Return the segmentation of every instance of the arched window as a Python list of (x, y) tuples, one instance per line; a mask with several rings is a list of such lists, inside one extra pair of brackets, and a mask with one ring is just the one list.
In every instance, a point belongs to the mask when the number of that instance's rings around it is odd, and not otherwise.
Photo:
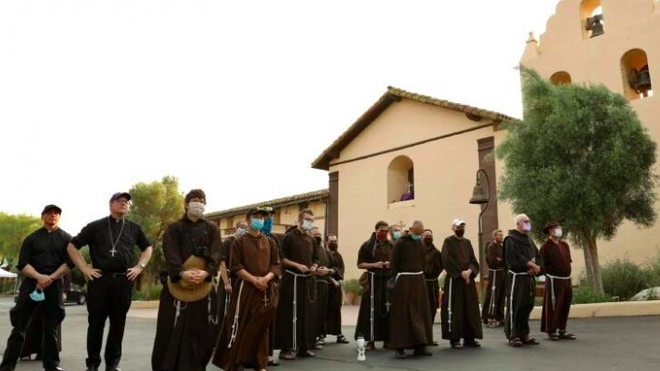
[(621, 64), (624, 89), (624, 95), (631, 100), (653, 96), (653, 91), (651, 77), (647, 55), (642, 49), (632, 49), (624, 54), (621, 60)]
[(600, 0), (583, 0), (581, 4), (581, 18), (583, 21), (582, 25), (584, 39), (593, 38), (604, 34), (604, 22), (603, 9)]
[(414, 199), (414, 166), (412, 160), (406, 156), (398, 156), (390, 164), (388, 168), (388, 203), (411, 200)]
[(561, 71), (554, 73), (550, 78), (551, 83), (556, 86), (564, 84), (568, 84), (572, 82), (572, 81), (571, 77), (569, 73), (565, 71)]

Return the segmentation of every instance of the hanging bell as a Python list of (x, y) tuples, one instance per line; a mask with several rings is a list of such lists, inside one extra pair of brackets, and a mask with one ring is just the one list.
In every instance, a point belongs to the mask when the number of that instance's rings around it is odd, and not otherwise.
[(586, 28), (588, 31), (592, 31), (591, 38), (600, 36), (604, 34), (604, 26), (602, 22), (603, 20), (603, 15), (599, 14), (592, 17), (587, 18), (586, 24)]
[(489, 201), (485, 191), (484, 187), (481, 185), (479, 180), (477, 180), (477, 183), (474, 188), (472, 197), (469, 202), (471, 204), (485, 204)]
[(639, 94), (643, 94), (644, 96), (648, 96), (648, 91), (652, 90), (652, 86), (650, 73), (648, 65), (645, 65), (642, 69), (638, 71), (634, 68), (630, 73), (629, 82), (632, 89)]

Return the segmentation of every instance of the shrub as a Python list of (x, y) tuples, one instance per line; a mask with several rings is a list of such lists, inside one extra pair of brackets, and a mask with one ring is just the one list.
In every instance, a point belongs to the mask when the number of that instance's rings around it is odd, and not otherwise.
[(595, 294), (591, 285), (585, 283), (573, 288), (573, 297), (572, 304), (582, 304), (597, 303), (608, 302), (613, 301), (608, 297)]
[(360, 282), (356, 279), (352, 279), (344, 282), (344, 291), (347, 292), (351, 292), (355, 293), (359, 296), (363, 295), (363, 290), (359, 283)]
[(159, 284), (152, 285), (150, 291), (147, 285), (143, 285), (143, 287), (139, 290), (135, 290), (133, 294), (133, 300), (159, 300), (160, 296), (163, 286)]
[(614, 297), (618, 297), (620, 301), (628, 300), (633, 296), (639, 292), (650, 287), (651, 275), (649, 270), (643, 269), (629, 260), (627, 257), (623, 259), (618, 259), (604, 266), (602, 271), (604, 291), (610, 296)]
[[(660, 250), (658, 250), (654, 258), (648, 263), (647, 268), (648, 273), (649, 277), (649, 285), (652, 287), (656, 287), (660, 286)], [(660, 295), (660, 293), (656, 294)]]

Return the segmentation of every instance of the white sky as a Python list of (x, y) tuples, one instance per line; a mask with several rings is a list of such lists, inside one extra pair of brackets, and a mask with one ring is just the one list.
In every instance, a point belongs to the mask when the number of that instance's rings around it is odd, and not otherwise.
[(157, 180), (168, 174), (179, 177), (182, 191), (201, 186), (208, 194), (207, 212), (328, 187), (326, 172), (311, 169), (310, 163), (385, 92), (387, 85), (518, 116), (522, 111), (517, 66), (529, 32), (542, 33), (559, 0), (388, 1), (384, 0), (282, 1), (113, 0), (109, 1), (4, 0), (0, 4), (0, 211), (38, 214), (46, 203), (56, 203), (64, 209), (62, 227), (75, 234), (86, 223), (107, 214), (107, 198), (115, 191), (128, 189), (136, 182)]

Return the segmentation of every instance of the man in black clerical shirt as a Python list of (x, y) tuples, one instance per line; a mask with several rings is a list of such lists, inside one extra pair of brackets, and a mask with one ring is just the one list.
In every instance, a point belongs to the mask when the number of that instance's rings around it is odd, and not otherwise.
[[(87, 349), (88, 357), (86, 361), (88, 371), (97, 371), (101, 362), (100, 354), (105, 323), (109, 317), (110, 324), (104, 357), (107, 371), (121, 371), (118, 366), (121, 358), (122, 346), (126, 315), (131, 305), (133, 282), (143, 271), (151, 256), (153, 249), (139, 224), (124, 218), (129, 210), (130, 194), (124, 193), (114, 193), (110, 199), (110, 216), (92, 222), (83, 228), (77, 236), (73, 238), (67, 248), (71, 259), (88, 280), (87, 302), (88, 316)], [(90, 268), (79, 250), (88, 244), (92, 263)], [(135, 266), (134, 245), (139, 247), (142, 252)]]
[(59, 353), (57, 343), (57, 328), (64, 318), (65, 314), (62, 301), (63, 295), (63, 288), (61, 277), (68, 273), (73, 266), (68, 257), (66, 248), (72, 237), (58, 226), (62, 209), (55, 205), (48, 205), (43, 209), (42, 214), (43, 227), (26, 237), (21, 248), (17, 268), (24, 274), (25, 278), (21, 285), (17, 303), (10, 311), (10, 320), (13, 328), (7, 342), (7, 346), (0, 367), (0, 371), (10, 371), (15, 369), (25, 338), (27, 328), (34, 311), (41, 305), (41, 320), (43, 324), (43, 336), (42, 361), (45, 371), (64, 371), (59, 366)]

